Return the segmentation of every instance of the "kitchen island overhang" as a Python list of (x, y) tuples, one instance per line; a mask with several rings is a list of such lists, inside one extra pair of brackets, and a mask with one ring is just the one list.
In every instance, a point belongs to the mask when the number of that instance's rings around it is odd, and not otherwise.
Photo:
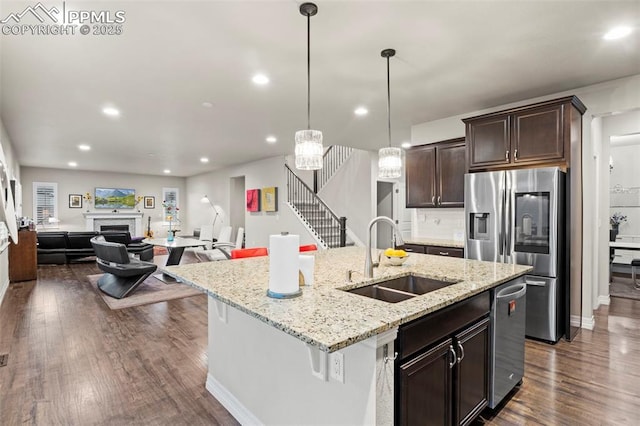
[[(317, 423), (356, 424), (393, 423), (393, 362), (384, 359), (393, 355), (393, 342), (398, 326), (479, 294), (528, 272), (530, 267), (415, 254), (401, 267), (383, 265), (375, 270), (374, 279), (365, 280), (359, 272), (364, 264), (365, 249), (352, 247), (316, 252), (315, 286), (304, 288), (302, 297), (288, 300), (275, 300), (265, 296), (268, 285), (268, 258), (260, 258), (237, 261), (202, 263), (167, 268), (167, 273), (209, 293), (209, 373), (206, 387), (241, 423)], [(389, 303), (349, 293), (345, 290), (408, 274), (458, 282), (442, 289), (397, 303)], [(352, 282), (346, 282), (346, 270), (355, 271)], [(336, 366), (342, 357), (342, 381)]]

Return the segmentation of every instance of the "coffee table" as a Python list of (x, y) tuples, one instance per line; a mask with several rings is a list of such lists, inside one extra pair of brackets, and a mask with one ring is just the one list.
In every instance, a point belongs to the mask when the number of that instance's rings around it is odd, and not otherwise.
[[(192, 247), (206, 247), (207, 241), (191, 238), (175, 237), (173, 241), (167, 241), (167, 238), (152, 238), (143, 240), (143, 242), (157, 246), (167, 247), (169, 255), (165, 266), (178, 265), (184, 252), (185, 248)], [(174, 283), (179, 281), (163, 272), (159, 274), (155, 274), (154, 277), (166, 283)]]

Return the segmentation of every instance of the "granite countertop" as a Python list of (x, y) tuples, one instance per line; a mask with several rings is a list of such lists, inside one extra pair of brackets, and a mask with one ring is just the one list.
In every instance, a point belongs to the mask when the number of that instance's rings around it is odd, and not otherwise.
[(408, 244), (424, 245), (457, 248), (464, 248), (464, 241), (452, 240), (447, 239), (429, 238), (418, 237), (412, 238), (404, 239), (404, 242)]
[[(203, 290), (213, 297), (251, 315), (256, 318), (327, 352), (335, 351), (435, 311), (529, 272), (532, 267), (412, 253), (403, 266), (392, 266), (385, 263), (374, 269), (374, 278), (366, 280), (363, 276), (365, 249), (356, 246), (315, 252), (315, 284), (310, 287), (303, 287), (302, 296), (292, 299), (273, 299), (266, 296), (269, 279), (269, 258), (265, 257), (228, 261), (208, 262), (166, 267), (165, 271), (170, 275), (180, 278), (186, 283)], [(410, 274), (450, 281), (461, 281), (456, 284), (397, 303), (389, 303), (339, 290), (358, 287), (391, 278)], [(353, 270), (352, 282), (346, 282), (347, 270)]]

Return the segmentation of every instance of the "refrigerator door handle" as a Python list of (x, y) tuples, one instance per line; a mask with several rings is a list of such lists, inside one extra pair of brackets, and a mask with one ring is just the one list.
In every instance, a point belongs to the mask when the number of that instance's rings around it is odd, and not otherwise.
[(525, 279), (525, 283), (528, 285), (537, 286), (541, 286), (543, 287), (547, 285), (548, 284), (544, 281), (534, 280)]

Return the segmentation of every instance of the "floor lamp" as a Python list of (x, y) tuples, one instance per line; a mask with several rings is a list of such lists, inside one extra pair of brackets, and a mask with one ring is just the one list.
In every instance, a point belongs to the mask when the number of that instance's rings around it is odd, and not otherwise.
[(220, 210), (219, 206), (214, 205), (207, 195), (206, 195), (201, 199), (201, 203), (207, 203), (211, 206), (215, 213), (215, 215), (213, 219), (213, 225), (212, 223), (213, 232), (215, 232), (215, 224), (219, 215), (220, 215), (219, 208)]

